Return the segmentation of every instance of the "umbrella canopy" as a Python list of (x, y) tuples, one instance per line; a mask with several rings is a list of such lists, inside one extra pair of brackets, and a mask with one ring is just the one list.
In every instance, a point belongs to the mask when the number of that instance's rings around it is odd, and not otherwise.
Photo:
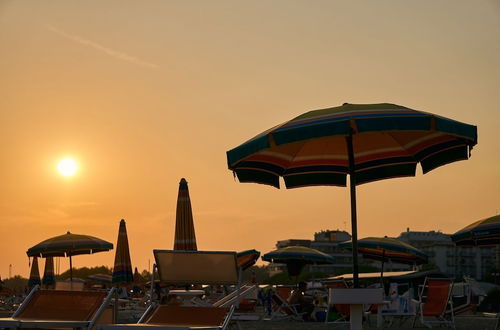
[(28, 282), (28, 286), (31, 287), (35, 286), (36, 285), (40, 285), (41, 283), (39, 270), (38, 263), (38, 258), (34, 256), (31, 268), (30, 275)]
[(134, 284), (139, 285), (141, 285), (145, 283), (146, 282), (142, 275), (139, 273), (137, 268), (136, 266), (134, 272), (133, 276), (134, 280)]
[(254, 249), (250, 249), (252, 250), (247, 250), (239, 252), (238, 252), (236, 256), (237, 260), (237, 265), (243, 270), (245, 270), (255, 264), (258, 259), (260, 256), (260, 252)]
[(457, 246), (495, 246), (500, 245), (500, 215), (495, 216), (477, 221), (469, 225), (450, 236)]
[(112, 276), (112, 283), (129, 283), (134, 281), (133, 277), (130, 254), (126, 227), (125, 220), (121, 219), (119, 226), (118, 238), (117, 239), (115, 259), (114, 264)]
[(420, 163), (424, 173), (451, 162), (468, 159), (472, 148), (477, 142), (477, 127), (439, 116), (393, 104), (382, 104), (345, 104), (341, 106), (308, 112), (262, 133), (239, 146), (227, 152), (228, 167), (235, 173), (240, 182), (252, 182), (266, 184), (279, 188), (279, 177), (283, 176), (286, 188), (320, 185), (346, 186), (346, 175), (350, 175), (351, 217), (353, 248), (353, 263), (354, 285), (358, 287), (356, 185), (383, 179), (415, 175), (417, 163)]
[(174, 243), (174, 250), (191, 250), (196, 251), (197, 249), (196, 239), (192, 211), (191, 204), (187, 182), (184, 178), (180, 179), (176, 213), (176, 221)]
[(95, 274), (87, 276), (87, 279), (92, 281), (102, 283), (109, 284), (113, 283), (112, 282), (113, 277), (111, 276), (113, 275), (97, 273), (99, 274)]
[(113, 244), (98, 238), (92, 236), (76, 234), (73, 234), (68, 231), (66, 234), (54, 237), (41, 242), (27, 250), (27, 256), (34, 256), (46, 257), (57, 256), (69, 256), (70, 260), (70, 278), (72, 279), (72, 255), (91, 254), (106, 251), (113, 249)]
[(47, 257), (45, 260), (45, 265), (44, 274), (42, 279), (42, 283), (45, 285), (54, 285), (55, 283), (54, 264), (54, 262), (53, 257)]
[[(383, 237), (369, 237), (358, 240), (358, 252), (362, 254), (366, 258), (382, 261), (389, 261), (389, 260), (400, 263), (413, 265), (414, 264), (422, 264), (427, 263), (428, 258), (425, 253), (409, 244), (393, 238)], [(347, 241), (339, 244), (338, 247), (352, 249), (352, 241)]]
[(262, 256), (262, 260), (275, 263), (282, 263), (287, 265), (287, 269), (290, 276), (298, 276), (306, 264), (327, 264), (334, 263), (335, 259), (331, 256), (315, 249), (299, 246), (290, 246), (284, 248), (275, 250), (265, 254)]

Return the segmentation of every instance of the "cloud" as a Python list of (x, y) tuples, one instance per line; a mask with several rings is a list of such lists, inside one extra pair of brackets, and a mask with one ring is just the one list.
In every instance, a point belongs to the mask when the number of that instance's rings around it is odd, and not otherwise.
[(108, 55), (121, 60), (126, 61), (133, 64), (145, 67), (154, 68), (158, 68), (159, 66), (155, 64), (142, 60), (136, 57), (110, 48), (102, 45), (93, 41), (83, 38), (79, 36), (70, 34), (56, 28), (50, 25), (46, 25), (46, 28), (50, 31), (63, 37), (85, 46), (98, 50)]

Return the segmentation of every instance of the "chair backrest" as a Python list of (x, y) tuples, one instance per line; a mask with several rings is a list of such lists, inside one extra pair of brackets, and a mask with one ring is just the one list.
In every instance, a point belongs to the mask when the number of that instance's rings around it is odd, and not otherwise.
[(97, 311), (102, 304), (106, 296), (106, 292), (86, 291), (67, 291), (45, 290), (38, 290), (33, 294), (20, 313), (16, 317), (16, 319), (43, 320), (81, 321), (89, 321)]
[(420, 300), (425, 301), (422, 312), (424, 316), (438, 316), (443, 314), (446, 310), (452, 289), (452, 285), (453, 283), (451, 279), (442, 278), (426, 278), (422, 289), (420, 292)]
[(55, 290), (70, 291), (83, 291), (84, 287), (84, 282), (78, 281), (56, 281), (55, 288)]
[(292, 291), (292, 288), (290, 287), (285, 287), (281, 286), (283, 287), (277, 287), (275, 288), (276, 294), (280, 296), (283, 299), (287, 301), (290, 296)]
[(296, 315), (296, 313), (294, 309), (289, 305), (286, 299), (285, 299), (280, 295), (277, 292), (272, 294), (271, 298), (274, 306), (273, 310), (276, 311), (280, 310), (281, 311), (288, 315)]
[(159, 305), (152, 313), (145, 323), (148, 324), (165, 325), (181, 327), (217, 327), (222, 326), (231, 308), (217, 307), (202, 307), (186, 306), (164, 305)]
[[(234, 291), (223, 297), (219, 300), (211, 304), (215, 307), (225, 307), (233, 305), (237, 301), (238, 297), (238, 290), (234, 290)], [(240, 299), (244, 298), (257, 290), (257, 285), (244, 285), (246, 286), (242, 286), (239, 292), (239, 297)]]
[(346, 288), (348, 287), (347, 283), (343, 280), (339, 280), (337, 281), (329, 282), (325, 285), (329, 288), (329, 300), (328, 306), (333, 305), (339, 314), (340, 313), (342, 316), (346, 317), (350, 315), (350, 305), (346, 304), (330, 304), (331, 299), (332, 295), (332, 291), (330, 289), (341, 288)]
[(196, 284), (214, 284), (233, 285), (238, 283), (238, 269), (236, 259), (236, 252), (218, 251), (189, 251), (167, 250), (153, 250), (158, 271), (160, 281), (175, 285)]

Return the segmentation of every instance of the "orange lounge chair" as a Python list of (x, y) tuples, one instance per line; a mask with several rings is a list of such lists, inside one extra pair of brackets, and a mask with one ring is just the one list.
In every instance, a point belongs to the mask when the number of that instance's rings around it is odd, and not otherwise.
[[(160, 281), (171, 285), (184, 286), (190, 284), (210, 284), (239, 285), (238, 271), (235, 252), (211, 251), (191, 251), (153, 250), (156, 262), (152, 270), (157, 269)], [(159, 305), (152, 303), (136, 324), (99, 325), (98, 330), (113, 330), (146, 329), (151, 330), (208, 328), (215, 329), (226, 329), (234, 312), (235, 305), (223, 307), (201, 306)]]
[(113, 321), (112, 309), (106, 309), (115, 291), (114, 287), (109, 293), (104, 292), (90, 291), (71, 291), (39, 290), (39, 286), (35, 286), (11, 318), (4, 318), (0, 319), (0, 328), (85, 328), (89, 330), (93, 328), (97, 323), (109, 323)]
[(417, 304), (417, 313), (414, 318), (413, 325), (414, 328), (417, 317), (419, 317), (421, 323), (430, 328), (435, 324), (449, 326), (455, 328), (453, 305), (451, 298), (451, 294), (453, 283), (452, 279), (442, 278), (426, 278), (424, 284), (419, 292), (419, 300), (415, 301)]

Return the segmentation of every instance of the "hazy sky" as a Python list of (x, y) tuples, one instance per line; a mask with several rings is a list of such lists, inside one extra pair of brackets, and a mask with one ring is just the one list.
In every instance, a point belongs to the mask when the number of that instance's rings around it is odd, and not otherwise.
[[(27, 248), (47, 238), (70, 232), (96, 236), (116, 244), (119, 220), (126, 218), (133, 265), (145, 270), (155, 248), (172, 248), (178, 183), (183, 176), (189, 183), (199, 250), (272, 250), (277, 240), (292, 238), (312, 238), (314, 232), (326, 229), (350, 229), (349, 189), (334, 187), (316, 187), (288, 190), (236, 182), (227, 167), (225, 152), (266, 129), (309, 110), (351, 103), (394, 103), (434, 113), (478, 126), (479, 141), (470, 160), (451, 164), (423, 176), (419, 168), (416, 178), (391, 179), (358, 187), (358, 237), (398, 234), (407, 229), (453, 232), (474, 221), (497, 214), (500, 209), (500, 1), (318, 1), (232, 1), (0, 1), (0, 275), (5, 279), (11, 263), (13, 274), (28, 275)], [(65, 179), (56, 172), (57, 161), (68, 154), (77, 159), (81, 168), (75, 177)], [(114, 252), (74, 257), (75, 267), (113, 264)], [(63, 259), (61, 269), (67, 269), (69, 263)]]

